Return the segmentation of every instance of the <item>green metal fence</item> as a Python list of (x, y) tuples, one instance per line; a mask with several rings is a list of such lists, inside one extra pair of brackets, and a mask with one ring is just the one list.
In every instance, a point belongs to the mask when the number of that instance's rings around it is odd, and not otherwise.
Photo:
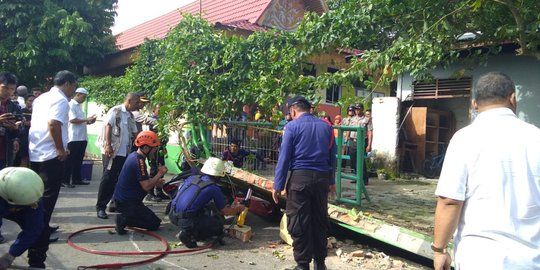
[[(340, 202), (349, 203), (354, 205), (361, 206), (362, 194), (369, 201), (370, 201), (368, 193), (363, 180), (364, 165), (365, 147), (364, 142), (365, 132), (366, 132), (364, 127), (341, 126), (334, 126), (334, 129), (338, 129), (338, 135), (336, 139), (337, 147), (337, 152), (336, 159), (337, 157), (336, 178), (336, 201)], [(356, 155), (356, 171), (351, 175), (343, 173), (343, 160), (350, 160), (350, 155), (345, 155), (343, 149), (345, 145), (344, 142), (344, 138), (343, 133), (346, 131), (353, 132), (357, 132), (357, 138), (363, 138), (356, 140), (356, 146), (357, 150)], [(355, 196), (354, 200), (344, 197), (342, 193), (342, 179), (356, 181), (355, 190)]]
[[(219, 156), (227, 148), (230, 141), (234, 139), (240, 141), (242, 147), (266, 159), (264, 163), (258, 162), (255, 158), (247, 159), (244, 164), (244, 168), (268, 179), (273, 179), (275, 166), (279, 152), (283, 126), (274, 127), (271, 123), (263, 122), (242, 122), (232, 121), (230, 122), (223, 122), (213, 127), (211, 134), (211, 143), (210, 150), (214, 156)], [(336, 201), (361, 206), (361, 201), (363, 197), (369, 201), (369, 196), (363, 181), (364, 152), (365, 148), (363, 139), (356, 141), (357, 145), (356, 173), (350, 174), (345, 172), (344, 160), (350, 160), (349, 154), (344, 153), (344, 140), (343, 133), (346, 131), (352, 131), (357, 132), (358, 138), (364, 138), (366, 130), (362, 127), (334, 126), (338, 131), (338, 135), (336, 139), (337, 147), (337, 153), (342, 153), (335, 156), (337, 160), (336, 177)], [(357, 181), (354, 187), (354, 198), (344, 196), (342, 182), (345, 180)]]

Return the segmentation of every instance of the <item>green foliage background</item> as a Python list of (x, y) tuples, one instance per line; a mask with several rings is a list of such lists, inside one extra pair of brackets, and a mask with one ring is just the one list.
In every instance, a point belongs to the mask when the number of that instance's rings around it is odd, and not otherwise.
[[(538, 56), (540, 17), (540, 2), (533, 0), (510, 1), (506, 0), (472, 0), (450, 1), (428, 0), (329, 0), (331, 10), (323, 15), (308, 13), (295, 32), (285, 32), (274, 30), (253, 33), (247, 37), (239, 36), (216, 29), (200, 18), (184, 14), (184, 18), (164, 40), (148, 41), (141, 46), (134, 65), (120, 79), (106, 78), (93, 80), (100, 94), (96, 97), (100, 103), (112, 106), (122, 91), (144, 91), (156, 102), (162, 102), (162, 120), (171, 127), (176, 125), (178, 117), (184, 117), (193, 121), (204, 123), (222, 119), (233, 119), (240, 114), (242, 105), (257, 103), (265, 115), (271, 115), (272, 108), (282, 105), (289, 94), (300, 94), (313, 97), (316, 89), (323, 89), (333, 84), (349, 84), (355, 80), (363, 81), (371, 89), (388, 84), (398, 74), (409, 72), (418, 79), (429, 78), (429, 70), (441, 66), (446, 66), (465, 57), (481, 62), (491, 53), (499, 53), (502, 44), (514, 43), (519, 45), (516, 54)], [(353, 59), (351, 67), (332, 74), (320, 74), (316, 77), (303, 75), (302, 66), (314, 55), (342, 50), (344, 48), (359, 48), (363, 52)], [(476, 34), (475, 39), (460, 39), (461, 35), (468, 32)]]
[(114, 22), (116, 0), (80, 0), (74, 1), (52, 0), (0, 0), (0, 70), (10, 71), (16, 74), (21, 82), (31, 87), (39, 85), (49, 84), (51, 79), (57, 71), (67, 69), (82, 74), (82, 65), (91, 65), (103, 59), (104, 55), (114, 51), (115, 47), (110, 28)]

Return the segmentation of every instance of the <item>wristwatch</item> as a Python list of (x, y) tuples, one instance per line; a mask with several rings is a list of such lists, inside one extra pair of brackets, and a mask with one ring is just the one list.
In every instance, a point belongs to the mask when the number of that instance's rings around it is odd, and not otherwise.
[(432, 241), (431, 246), (432, 251), (445, 254), (447, 253), (447, 248), (439, 248), (434, 245)]

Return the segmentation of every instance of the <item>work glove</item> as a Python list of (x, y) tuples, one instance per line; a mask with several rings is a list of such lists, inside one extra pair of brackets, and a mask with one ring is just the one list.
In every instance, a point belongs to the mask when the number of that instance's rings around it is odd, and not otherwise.
[(6, 269), (11, 266), (13, 262), (15, 259), (15, 257), (8, 253), (5, 253), (4, 255), (0, 257), (0, 270), (2, 270)]

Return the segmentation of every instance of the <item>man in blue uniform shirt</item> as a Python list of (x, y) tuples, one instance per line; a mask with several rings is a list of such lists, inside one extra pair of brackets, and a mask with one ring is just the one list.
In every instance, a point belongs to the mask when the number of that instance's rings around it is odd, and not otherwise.
[[(293, 239), (293, 252), (297, 266), (293, 269), (298, 270), (309, 269), (309, 264), (313, 258), (316, 270), (326, 269), (325, 260), (327, 253), (327, 238), (326, 234), (328, 229), (327, 204), (329, 191), (335, 194), (335, 163), (336, 147), (334, 141), (332, 127), (322, 120), (310, 114), (311, 103), (301, 96), (297, 96), (289, 100), (288, 107), (293, 120), (287, 124), (287, 128), (284, 133), (279, 155), (272, 194), (274, 200), (277, 204), (281, 193), (287, 182), (287, 203), (286, 207), (287, 223), (287, 228)], [(287, 174), (290, 169), (291, 173), (288, 183), (286, 180)]]
[(0, 257), (0, 269), (6, 269), (10, 267), (16, 257), (21, 255), (28, 249), (28, 262), (31, 268), (45, 268), (46, 250), (47, 252), (49, 241), (49, 230), (45, 230), (45, 211), (41, 200), (44, 190), (44, 184), (42, 179), (34, 172), (28, 168), (16, 167), (8, 167), (0, 171), (0, 218), (4, 218), (15, 222), (21, 227), (22, 231), (6, 253)]
[[(213, 236), (217, 236), (219, 241), (223, 234), (223, 218), (217, 215), (213, 215), (204, 210), (218, 209), (224, 215), (234, 215), (238, 214), (244, 210), (244, 206), (240, 205), (235, 207), (226, 206), (226, 200), (220, 188), (216, 183), (225, 175), (224, 161), (214, 157), (210, 157), (204, 164), (201, 170), (202, 175), (193, 175), (189, 177), (179, 189), (175, 197), (172, 202), (172, 210), (169, 215), (172, 223), (180, 227), (181, 230), (178, 235), (181, 242), (188, 248), (193, 248), (197, 247), (196, 241), (205, 239)], [(213, 200), (214, 206), (208, 205)]]
[(116, 185), (113, 197), (115, 201), (117, 210), (120, 214), (116, 216), (116, 232), (121, 235), (126, 233), (125, 226), (142, 228), (149, 230), (157, 230), (162, 220), (150, 209), (142, 202), (144, 198), (150, 190), (157, 186), (161, 186), (164, 182), (163, 177), (166, 173), (168, 169), (164, 166), (159, 166), (158, 171), (154, 177), (149, 177), (145, 160), (155, 158), (159, 149), (160, 141), (157, 135), (151, 131), (142, 131), (136, 137), (135, 144), (138, 148), (137, 150), (128, 155), (119, 176), (118, 182)]

